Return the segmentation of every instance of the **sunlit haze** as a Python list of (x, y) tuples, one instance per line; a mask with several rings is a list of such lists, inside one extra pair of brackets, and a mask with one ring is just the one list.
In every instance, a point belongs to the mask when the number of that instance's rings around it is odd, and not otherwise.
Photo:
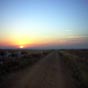
[(19, 45), (19, 48), (23, 48), (25, 47), (21, 45), (20, 47)]
[(40, 48), (44, 48), (48, 49), (49, 48), (53, 49), (66, 48), (88, 48), (88, 0), (0, 0), (0, 40), (0, 48)]

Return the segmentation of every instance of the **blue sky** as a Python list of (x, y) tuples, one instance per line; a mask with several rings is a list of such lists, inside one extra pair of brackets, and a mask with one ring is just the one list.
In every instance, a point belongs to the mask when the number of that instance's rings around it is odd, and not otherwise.
[[(15, 41), (22, 41), (20, 44), (24, 42), (21, 40), (25, 37), (26, 38), (29, 38), (29, 41), (35, 41), (35, 39), (39, 40), (40, 41), (44, 40), (44, 41), (48, 40), (47, 41), (51, 40), (53, 44), (53, 40), (55, 40), (59, 41), (59, 39), (63, 39), (63, 38), (68, 40), (68, 38), (83, 38), (79, 40), (81, 40), (84, 41), (84, 44), (86, 43), (86, 44), (87, 46), (87, 42), (86, 42), (85, 41), (87, 41), (88, 34), (88, 1), (86, 0), (0, 0), (1, 6), (0, 4), (1, 11), (0, 20), (1, 18), (0, 24), (1, 22), (0, 35), (0, 39), (1, 43), (6, 41), (7, 40), (11, 41), (15, 39)], [(23, 40), (26, 41), (25, 44), (27, 43), (28, 45), (28, 41), (25, 39)]]

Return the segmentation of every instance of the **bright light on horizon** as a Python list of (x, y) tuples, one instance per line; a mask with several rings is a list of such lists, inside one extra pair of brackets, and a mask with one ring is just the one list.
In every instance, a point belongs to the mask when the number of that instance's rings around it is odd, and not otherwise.
[(21, 48), (21, 49), (25, 47), (22, 45), (18, 47)]
[(86, 46), (87, 48), (88, 46), (88, 14), (88, 4), (84, 1), (86, 0), (0, 0), (0, 7), (1, 7), (3, 12), (1, 13), (0, 18), (1, 19), (0, 22), (0, 48), (19, 48), (19, 49), (23, 48), (40, 47), (52, 47), (50, 48), (63, 47), (70, 48), (74, 46), (75, 47), (79, 47), (81, 48)]

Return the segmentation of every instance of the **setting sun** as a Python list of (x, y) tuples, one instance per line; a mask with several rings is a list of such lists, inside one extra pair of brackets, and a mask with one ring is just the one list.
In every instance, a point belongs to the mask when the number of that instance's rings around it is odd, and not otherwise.
[(20, 48), (24, 48), (24, 46), (19, 46)]

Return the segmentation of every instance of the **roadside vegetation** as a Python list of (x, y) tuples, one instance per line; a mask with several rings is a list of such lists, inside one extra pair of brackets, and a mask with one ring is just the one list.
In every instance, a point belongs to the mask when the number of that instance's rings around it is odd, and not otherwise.
[(0, 50), (0, 80), (1, 82), (4, 78), (6, 74), (7, 75), (12, 72), (16, 71), (21, 70), (29, 66), (31, 67), (33, 65), (38, 61), (44, 57), (50, 52), (52, 51), (42, 50)]
[(75, 84), (77, 87), (78, 88), (88, 88), (88, 50), (62, 50), (59, 52), (63, 60), (65, 65), (66, 65), (67, 69), (72, 80)]

